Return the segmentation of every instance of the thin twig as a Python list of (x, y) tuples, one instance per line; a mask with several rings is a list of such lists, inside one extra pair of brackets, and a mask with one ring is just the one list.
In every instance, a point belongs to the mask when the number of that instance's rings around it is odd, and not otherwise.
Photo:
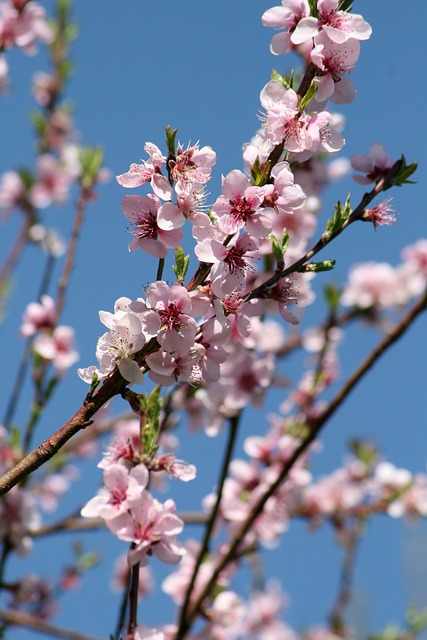
[(187, 627), (187, 612), (200, 567), (205, 557), (209, 550), (210, 541), (221, 503), (225, 481), (228, 474), (229, 467), (232, 457), (236, 440), (241, 413), (240, 412), (237, 416), (230, 418), (230, 426), (228, 440), (219, 480), (216, 501), (208, 520), (203, 539), (190, 581), (187, 588), (184, 601), (181, 610), (179, 628), (177, 634), (177, 640), (184, 637)]
[(38, 617), (19, 610), (0, 610), (0, 620), (7, 624), (27, 628), (39, 633), (40, 633), (65, 640), (101, 640), (100, 638), (71, 630), (51, 624)]
[(66, 290), (69, 284), (70, 278), (74, 265), (76, 252), (79, 238), (84, 219), (84, 214), (86, 205), (89, 199), (89, 192), (85, 187), (81, 186), (79, 195), (76, 207), (76, 211), (70, 240), (67, 251), (63, 272), (58, 285), (58, 290), (56, 300), (56, 322), (57, 324), (64, 306)]

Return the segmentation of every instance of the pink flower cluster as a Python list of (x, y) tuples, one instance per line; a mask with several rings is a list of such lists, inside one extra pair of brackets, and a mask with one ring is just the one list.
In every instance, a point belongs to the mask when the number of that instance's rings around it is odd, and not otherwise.
[(130, 566), (140, 563), (147, 564), (149, 556), (154, 555), (165, 563), (177, 563), (185, 553), (185, 549), (175, 537), (183, 530), (184, 522), (177, 516), (174, 501), (169, 499), (163, 503), (153, 497), (147, 487), (150, 476), (149, 468), (154, 471), (165, 471), (170, 475), (185, 481), (193, 479), (196, 472), (194, 466), (175, 459), (173, 454), (164, 455), (142, 462), (138, 450), (134, 448), (139, 438), (139, 423), (135, 432), (133, 428), (134, 422), (121, 429), (110, 445), (105, 456), (98, 466), (103, 468), (103, 488), (81, 509), (81, 516), (90, 518), (99, 517), (103, 519), (108, 527), (119, 539), (131, 543), (128, 560)]
[(282, 6), (273, 7), (263, 14), (262, 21), (265, 26), (284, 30), (272, 37), (271, 52), (277, 55), (289, 52), (292, 48), (296, 48), (302, 53), (306, 60), (312, 62), (318, 68), (315, 81), (317, 88), (316, 101), (320, 103), (325, 102), (330, 98), (335, 102), (340, 103), (350, 102), (355, 97), (355, 90), (350, 80), (342, 76), (353, 69), (358, 59), (361, 40), (367, 40), (372, 32), (370, 25), (360, 15), (341, 10), (339, 0), (318, 0), (316, 17), (310, 15), (310, 7), (307, 0), (282, 0)]
[(399, 307), (408, 303), (414, 298), (422, 294), (427, 285), (427, 239), (419, 239), (414, 245), (410, 245), (403, 249), (401, 254), (403, 261), (395, 267), (390, 264), (382, 262), (370, 262), (354, 265), (349, 272), (348, 281), (344, 289), (341, 300), (343, 305), (364, 309), (381, 310)]
[(62, 376), (79, 358), (79, 354), (74, 348), (74, 331), (72, 327), (63, 325), (56, 326), (56, 315), (55, 304), (52, 298), (47, 295), (43, 295), (40, 302), (35, 302), (28, 304), (23, 316), (23, 323), (21, 327), (20, 332), (23, 337), (33, 337), (32, 345), (33, 351), (39, 356), (47, 361), (52, 362), (59, 376)]
[[(0, 4), (0, 51), (5, 51), (14, 46), (21, 48), (29, 55), (36, 53), (36, 44), (38, 40), (44, 43), (50, 43), (54, 35), (51, 28), (48, 24), (44, 8), (36, 2), (31, 0), (3, 0)], [(0, 89), (4, 89), (7, 85), (7, 78), (8, 68), (6, 60), (4, 56), (0, 56)]]

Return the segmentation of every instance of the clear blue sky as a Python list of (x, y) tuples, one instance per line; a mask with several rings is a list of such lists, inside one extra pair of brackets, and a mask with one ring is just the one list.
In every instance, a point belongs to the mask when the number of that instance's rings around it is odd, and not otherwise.
[[(103, 146), (113, 177), (144, 157), (143, 144), (148, 140), (164, 147), (164, 125), (178, 126), (180, 139), (214, 147), (218, 160), (210, 186), (214, 199), (219, 190), (221, 173), (241, 167), (241, 146), (258, 127), (259, 91), (268, 80), (272, 67), (284, 72), (291, 63), (286, 57), (273, 57), (268, 50), (273, 31), (262, 27), (261, 14), (275, 2), (236, 0), (174, 2), (94, 0), (76, 3), (75, 16), (81, 31), (72, 51), (76, 66), (68, 94), (76, 107), (75, 120), (84, 142)], [(400, 249), (421, 236), (427, 237), (425, 152), (427, 140), (424, 111), (427, 98), (424, 78), (426, 3), (420, 1), (404, 8), (400, 0), (355, 1), (354, 6), (373, 26), (372, 40), (362, 44), (360, 59), (352, 78), (359, 92), (354, 103), (341, 109), (347, 118), (345, 156), (366, 152), (373, 141), (381, 141), (394, 158), (404, 153), (408, 161), (420, 161), (416, 185), (394, 190), (394, 207), (400, 214), (397, 225), (374, 233), (369, 225), (361, 225), (335, 244), (324, 258), (337, 258), (336, 272), (317, 277), (342, 282), (351, 262), (369, 260), (399, 262)], [(387, 354), (334, 418), (324, 435), (325, 449), (314, 465), (320, 473), (331, 471), (342, 461), (346, 442), (352, 435), (372, 437), (394, 464), (425, 472), (426, 460), (427, 371), (426, 318), (422, 318), (392, 353)], [(137, 297), (153, 275), (154, 263), (140, 252), (128, 253), (127, 223), (119, 208), (123, 192), (114, 180), (100, 190), (99, 200), (90, 207), (63, 321), (75, 325), (81, 366), (95, 363), (95, 344), (103, 328), (98, 319), (98, 309), (110, 310), (118, 296)], [(402, 619), (406, 603), (415, 598), (427, 604), (427, 526), (414, 528), (382, 518), (371, 525), (361, 549), (356, 585), (356, 605), (364, 631)], [(265, 554), (267, 566), (275, 567), (292, 601), (286, 619), (298, 629), (322, 622), (335, 597), (340, 553), (334, 548), (329, 528), (318, 534), (307, 533), (305, 525), (295, 524), (277, 552)], [(15, 51), (10, 57), (12, 95), (0, 98), (0, 171), (32, 163), (31, 130), (27, 116), (33, 107), (28, 86), (32, 73), (43, 66), (44, 56), (29, 58)], [(56, 621), (105, 638), (113, 629), (117, 599), (108, 592), (108, 567), (89, 574), (84, 590), (70, 595)], [(15, 277), (16, 292), (10, 301), (0, 340), (3, 359), (1, 413), (16, 370), (19, 353), (15, 339), (24, 307), (36, 294), (39, 284), (35, 271), (42, 266), (31, 249)], [(214, 442), (199, 434), (193, 442), (183, 437), (180, 455), (198, 466), (199, 472), (192, 509), (215, 482), (221, 441)], [(47, 415), (37, 441), (64, 423), (80, 404), (87, 387), (70, 370)], [(357, 363), (377, 338), (373, 330), (367, 336), (353, 331), (343, 350), (343, 366)], [(40, 543), (43, 562), (54, 575), (57, 557), (67, 558), (71, 537), (64, 536), (53, 546), (53, 540)], [(60, 512), (67, 513), (90, 496), (101, 479), (93, 460), (88, 480), (82, 480), (73, 495), (74, 505), (64, 505)], [(352, 191), (354, 204), (364, 191), (348, 179), (326, 193), (324, 219), (329, 216), (334, 201)], [(88, 538), (87, 547), (102, 544), (106, 559), (126, 548), (106, 533)], [(47, 223), (64, 230), (69, 229), (72, 207), (46, 212)], [(141, 609), (149, 624), (164, 622), (161, 612), (153, 612), (154, 600)], [(34, 571), (41, 565), (35, 556), (18, 562), (17, 572), (26, 564)], [(5, 253), (10, 236), (6, 227), (1, 227), (0, 252)], [(15, 637), (31, 640), (37, 635), (17, 630)], [(185, 492), (178, 490), (178, 506), (184, 506)], [(421, 569), (415, 578), (411, 570), (416, 565)], [(26, 412), (19, 410), (18, 418), (24, 419)], [(267, 410), (276, 409), (273, 400)]]

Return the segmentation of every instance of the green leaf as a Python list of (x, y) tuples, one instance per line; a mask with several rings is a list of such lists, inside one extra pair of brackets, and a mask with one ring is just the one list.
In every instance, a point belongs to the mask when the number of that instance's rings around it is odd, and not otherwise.
[(270, 176), (271, 162), (267, 161), (261, 165), (260, 161), (258, 155), (251, 169), (252, 182), (254, 186), (262, 186), (266, 183)]
[(29, 191), (34, 184), (35, 180), (34, 176), (29, 170), (24, 167), (18, 167), (17, 172), (23, 184), (26, 191)]
[(153, 390), (148, 398), (144, 396), (140, 403), (144, 406), (146, 412), (142, 424), (141, 434), (142, 448), (144, 454), (150, 456), (154, 454), (157, 448), (156, 443), (158, 437), (159, 427), (159, 418), (162, 405), (162, 399), (160, 396), (160, 386), (156, 386)]
[(317, 0), (308, 0), (309, 5), (310, 9), (310, 13), (313, 17), (317, 17)]
[(11, 448), (16, 451), (19, 451), (21, 444), (21, 431), (18, 427), (14, 426), (12, 426), (10, 433), (9, 443)]
[(372, 443), (368, 442), (355, 438), (350, 441), (349, 446), (350, 450), (355, 457), (362, 462), (369, 468), (371, 468), (378, 458), (378, 451), (376, 447)]
[(81, 169), (81, 176), (80, 180), (83, 187), (87, 188), (91, 188), (96, 181), (100, 170), (103, 164), (104, 158), (102, 149), (98, 147), (93, 147), (87, 146), (79, 150), (79, 157)]
[(352, 212), (350, 204), (350, 196), (348, 196), (344, 205), (339, 201), (336, 203), (334, 213), (331, 219), (328, 220), (326, 226), (326, 232), (331, 235), (335, 234), (337, 232), (341, 229), (344, 222), (348, 219)]
[(420, 610), (417, 606), (413, 605), (407, 608), (405, 616), (406, 621), (408, 628), (412, 634), (419, 634), (427, 628), (427, 608), (425, 608)]
[(165, 128), (166, 136), (166, 141), (169, 154), (175, 156), (176, 138), (176, 134), (177, 136), (178, 129), (171, 130), (170, 126), (168, 124)]
[(409, 165), (406, 164), (406, 160), (403, 154), (401, 157), (401, 166), (394, 177), (390, 186), (401, 186), (404, 184), (414, 184), (416, 183), (407, 179), (417, 170), (418, 164), (417, 162), (414, 162)]
[(271, 80), (274, 80), (278, 82), (286, 89), (292, 89), (293, 87), (294, 76), (293, 75), (293, 70), (288, 76), (280, 74), (277, 70), (273, 69), (271, 75)]
[(279, 263), (283, 264), (283, 251), (281, 245), (281, 244), (274, 234), (270, 234), (269, 237), (271, 243), (271, 247), (273, 255), (277, 263)]
[(318, 85), (313, 82), (312, 81), (305, 95), (302, 98), (298, 106), (298, 111), (302, 112), (312, 99), (317, 91)]
[(184, 250), (180, 245), (174, 250), (175, 258), (175, 265), (172, 265), (172, 268), (176, 276), (177, 281), (182, 284), (188, 269), (190, 257), (189, 255), (185, 256)]
[(342, 292), (343, 291), (333, 284), (327, 284), (323, 289), (324, 296), (330, 313), (333, 314), (335, 313), (339, 305), (340, 299)]

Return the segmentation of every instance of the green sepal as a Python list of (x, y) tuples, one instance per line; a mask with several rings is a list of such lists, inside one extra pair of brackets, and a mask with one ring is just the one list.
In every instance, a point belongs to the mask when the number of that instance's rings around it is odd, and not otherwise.
[(79, 157), (81, 169), (81, 175), (80, 182), (84, 188), (91, 188), (96, 181), (100, 170), (103, 164), (104, 159), (103, 150), (99, 147), (92, 147), (88, 146), (79, 149)]
[(332, 235), (341, 229), (344, 222), (348, 219), (352, 212), (350, 202), (350, 196), (348, 196), (345, 203), (343, 204), (339, 201), (336, 203), (334, 212), (332, 218), (327, 221), (326, 228), (326, 232)]
[(148, 456), (152, 456), (155, 452), (157, 448), (156, 443), (158, 437), (159, 427), (159, 418), (162, 405), (162, 399), (160, 396), (160, 386), (156, 386), (148, 397), (142, 395), (140, 398), (141, 405), (145, 412), (144, 418), (141, 423), (141, 433), (142, 453)]
[(323, 289), (324, 296), (330, 313), (332, 316), (337, 311), (339, 304), (342, 292), (343, 291), (333, 284), (327, 284)]
[(421, 609), (421, 610), (415, 605), (410, 605), (407, 610), (405, 616), (406, 623), (409, 630), (413, 636), (418, 635), (427, 628), (427, 608)]
[(355, 438), (350, 441), (349, 446), (351, 452), (355, 457), (369, 468), (372, 468), (378, 458), (378, 451), (376, 447), (371, 443)]
[(18, 169), (17, 167), (17, 172), (23, 184), (26, 191), (29, 191), (35, 183), (35, 179), (33, 174), (31, 171), (24, 167), (19, 167)]
[(311, 16), (316, 17), (318, 16), (317, 9), (317, 0), (308, 0), (310, 11)]
[(287, 249), (289, 242), (289, 235), (286, 229), (284, 229), (282, 235), (281, 241), (273, 234), (269, 234), (269, 238), (271, 243), (272, 253), (278, 265), (281, 267), (283, 266), (283, 257)]
[(286, 89), (293, 89), (294, 75), (293, 69), (288, 76), (279, 73), (276, 69), (272, 69), (271, 78), (271, 80), (277, 81), (279, 83)]
[(392, 180), (392, 184), (389, 186), (401, 186), (404, 184), (415, 184), (415, 182), (407, 179), (417, 170), (418, 164), (416, 161), (408, 165), (406, 164), (406, 160), (403, 154), (400, 160), (401, 166)]
[(100, 561), (100, 554), (95, 551), (90, 551), (82, 554), (78, 559), (76, 567), (79, 573), (83, 573), (92, 568), (98, 565)]
[(271, 245), (272, 253), (277, 263), (283, 263), (283, 254), (281, 246), (279, 241), (274, 234), (269, 234), (269, 239), (271, 243)]
[(173, 155), (174, 156), (175, 155), (176, 143), (176, 137), (178, 130), (178, 129), (171, 130), (170, 126), (168, 124), (165, 128), (166, 136), (166, 142), (169, 154)]
[(313, 98), (317, 90), (318, 86), (316, 83), (312, 82), (311, 83), (305, 95), (301, 98), (298, 108), (299, 112), (302, 112)]
[(12, 426), (10, 430), (9, 444), (13, 451), (19, 451), (21, 446), (21, 431), (18, 427), (14, 426)]
[(320, 272), (329, 271), (333, 269), (336, 263), (336, 260), (332, 259), (322, 261), (310, 263), (303, 267), (302, 271), (307, 272), (319, 273)]
[(351, 11), (352, 7), (353, 0), (341, 0), (341, 1), (339, 4), (339, 10), (346, 11)]
[(255, 186), (262, 186), (266, 183), (270, 176), (271, 162), (267, 161), (261, 165), (258, 155), (251, 169), (251, 173), (252, 183)]
[(174, 249), (175, 259), (175, 263), (172, 268), (176, 276), (177, 281), (182, 284), (188, 269), (190, 257), (189, 255), (185, 256), (184, 249), (180, 246)]

